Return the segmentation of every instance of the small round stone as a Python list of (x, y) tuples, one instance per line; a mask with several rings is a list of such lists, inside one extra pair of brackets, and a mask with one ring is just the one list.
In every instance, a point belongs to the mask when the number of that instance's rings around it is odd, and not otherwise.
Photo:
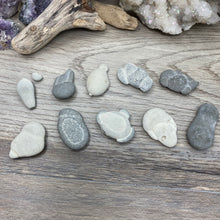
[(43, 151), (45, 144), (45, 129), (40, 123), (36, 122), (31, 122), (24, 126), (20, 134), (12, 141), (10, 150), (9, 157), (13, 159), (23, 157), (30, 157), (38, 154)]
[(84, 148), (89, 142), (90, 137), (88, 128), (87, 127), (85, 123), (81, 114), (75, 110), (68, 108), (61, 110), (59, 114), (58, 125), (58, 130), (61, 138), (65, 145), (74, 150), (80, 150)]
[(43, 78), (44, 77), (40, 74), (35, 72), (33, 73), (32, 74), (32, 78), (33, 80), (38, 82), (42, 80)]
[(124, 143), (128, 142), (133, 138), (135, 133), (134, 128), (131, 127), (129, 119), (130, 117), (129, 112), (128, 114), (127, 110), (122, 110), (118, 111), (100, 111), (97, 116), (97, 122), (106, 135), (114, 139), (116, 139), (116, 141), (120, 143)]
[(143, 126), (144, 130), (148, 133), (150, 137), (161, 142), (164, 145), (168, 147), (172, 147), (176, 146), (177, 142), (177, 127), (175, 122), (171, 116), (162, 109), (158, 108), (153, 108), (146, 112), (143, 118)]
[(72, 97), (75, 92), (74, 77), (74, 72), (70, 69), (69, 69), (62, 75), (57, 77), (54, 83), (53, 89), (52, 92), (55, 97), (59, 99), (66, 99)]
[(187, 131), (187, 137), (190, 145), (194, 148), (198, 150), (204, 150), (210, 148), (213, 144), (215, 133), (215, 128), (219, 118), (219, 112), (217, 108), (212, 104), (205, 103), (200, 106), (198, 110), (194, 119), (190, 125)]
[(34, 109), (36, 107), (35, 92), (35, 88), (32, 82), (29, 80), (25, 78), (24, 78), (18, 82), (17, 85), (17, 92), (19, 95), (25, 106), (30, 109)]

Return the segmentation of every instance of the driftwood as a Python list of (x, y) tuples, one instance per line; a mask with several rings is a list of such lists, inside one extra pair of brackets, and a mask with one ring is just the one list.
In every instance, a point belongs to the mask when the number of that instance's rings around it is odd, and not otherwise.
[(117, 6), (108, 4), (104, 4), (100, 2), (96, 1), (94, 1), (93, 6), (98, 13), (102, 20), (107, 23), (115, 27), (122, 29), (132, 30), (136, 30), (138, 26), (138, 20), (134, 17), (133, 17), (128, 14), (121, 8)]
[(49, 42), (57, 35), (61, 32), (68, 29), (77, 28), (85, 28), (91, 30), (105, 30), (106, 26), (102, 19), (98, 15), (98, 13), (93, 10), (91, 0), (53, 0), (46, 10), (35, 20), (31, 23), (18, 34), (12, 41), (12, 46), (18, 53), (23, 54), (31, 54), (37, 51), (43, 47)]

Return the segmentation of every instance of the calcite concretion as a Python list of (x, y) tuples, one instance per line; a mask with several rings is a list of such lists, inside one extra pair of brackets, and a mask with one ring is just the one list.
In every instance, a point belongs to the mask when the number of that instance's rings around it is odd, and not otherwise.
[(168, 147), (174, 147), (177, 143), (177, 127), (175, 122), (171, 116), (162, 109), (158, 108), (153, 108), (146, 112), (143, 118), (143, 126), (144, 130), (148, 133), (150, 137), (161, 142), (164, 145)]
[(0, 17), (6, 18), (10, 18), (11, 17), (17, 12), (18, 8), (18, 7), (20, 0), (0, 0)]
[(19, 17), (20, 21), (24, 24), (27, 25), (38, 17), (48, 6), (51, 2), (53, 0), (22, 0), (23, 5), (22, 8), (21, 13), (20, 11)]
[(142, 22), (142, 23), (150, 28), (154, 29), (158, 29), (165, 33), (174, 35), (179, 34), (183, 31), (189, 30), (193, 25), (197, 23), (210, 24), (214, 24), (220, 21), (220, 17), (218, 15), (219, 5), (219, 1), (215, 0), (168, 0), (120, 0), (120, 6), (127, 11), (131, 11), (135, 12)]
[(11, 40), (16, 36), (19, 31), (19, 29), (17, 25), (11, 20), (5, 20), (1, 18), (0, 19), (0, 50), (8, 49), (11, 48)]

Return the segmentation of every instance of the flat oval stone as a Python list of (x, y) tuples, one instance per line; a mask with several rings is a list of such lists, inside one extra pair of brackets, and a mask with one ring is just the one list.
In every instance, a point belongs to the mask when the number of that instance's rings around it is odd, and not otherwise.
[(43, 151), (45, 144), (45, 128), (39, 123), (35, 122), (31, 122), (24, 126), (20, 134), (12, 141), (10, 150), (9, 157), (13, 159), (23, 157), (30, 157), (38, 154)]
[(74, 150), (80, 150), (84, 148), (88, 143), (90, 138), (89, 131), (85, 123), (81, 114), (75, 110), (68, 108), (61, 110), (59, 114), (58, 125), (58, 130), (61, 138), (65, 144), (65, 145)]
[(163, 72), (162, 71), (160, 78), (160, 84), (164, 87), (166, 87), (175, 92), (182, 93), (180, 94), (187, 95), (195, 89), (200, 84), (189, 76), (185, 74), (180, 71), (167, 70)]
[(66, 99), (72, 97), (75, 91), (74, 78), (74, 72), (70, 69), (68, 69), (64, 74), (57, 77), (54, 83), (53, 89), (52, 92), (55, 97), (59, 99)]
[(198, 150), (204, 150), (210, 148), (213, 144), (215, 133), (215, 128), (219, 118), (219, 112), (217, 108), (212, 104), (205, 103), (200, 106), (193, 121), (191, 123), (187, 131), (187, 137), (190, 145), (194, 148)]
[(148, 73), (143, 69), (133, 64), (129, 63), (130, 64), (126, 64), (125, 67), (121, 68), (118, 72), (117, 74), (119, 81), (126, 85), (130, 84), (132, 86), (139, 89), (143, 92), (146, 92), (150, 90), (153, 84), (153, 80), (149, 77)]
[(135, 133), (134, 128), (131, 127), (129, 119), (130, 117), (129, 112), (128, 114), (127, 110), (121, 110), (119, 111), (100, 111), (97, 116), (97, 122), (106, 135), (114, 139), (116, 139), (117, 142), (122, 143), (128, 142), (133, 138)]
[(99, 68), (95, 70), (88, 76), (87, 81), (87, 89), (89, 93), (90, 96), (99, 96), (105, 93), (109, 87), (110, 85), (109, 79), (108, 76), (108, 69), (107, 65), (102, 64), (98, 67)]
[(161, 142), (164, 145), (168, 147), (172, 147), (176, 146), (177, 142), (177, 127), (175, 122), (172, 117), (168, 114), (162, 109), (158, 108), (153, 108), (146, 112), (143, 118), (143, 126), (144, 130), (148, 133), (150, 137)]
[(32, 78), (33, 80), (38, 82), (42, 80), (43, 78), (44, 77), (40, 74), (35, 72), (33, 73), (32, 74)]
[(35, 92), (35, 88), (32, 82), (29, 80), (25, 78), (24, 78), (18, 82), (17, 85), (17, 92), (19, 95), (25, 106), (30, 109), (34, 109), (36, 107)]

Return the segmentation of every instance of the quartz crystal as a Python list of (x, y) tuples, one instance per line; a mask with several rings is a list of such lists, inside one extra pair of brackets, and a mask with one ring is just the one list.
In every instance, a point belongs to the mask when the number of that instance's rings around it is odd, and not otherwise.
[(15, 23), (11, 20), (5, 20), (1, 18), (0, 19), (0, 50), (2, 50), (11, 48), (11, 41), (16, 35), (19, 31), (19, 29)]
[(48, 6), (51, 2), (53, 0), (22, 0), (23, 5), (22, 8), (21, 13), (20, 11), (19, 17), (20, 21), (26, 25), (27, 25), (39, 16)]
[(10, 18), (11, 17), (17, 12), (18, 8), (18, 7), (20, 0), (0, 0), (0, 17), (6, 18)]
[(189, 30), (193, 25), (197, 23), (210, 24), (214, 24), (220, 21), (220, 17), (218, 16), (219, 4), (220, 6), (219, 0), (165, 0), (120, 0), (120, 6), (127, 11), (131, 11), (137, 14), (143, 24), (153, 29), (158, 29), (165, 33), (174, 35), (179, 34), (183, 31)]

